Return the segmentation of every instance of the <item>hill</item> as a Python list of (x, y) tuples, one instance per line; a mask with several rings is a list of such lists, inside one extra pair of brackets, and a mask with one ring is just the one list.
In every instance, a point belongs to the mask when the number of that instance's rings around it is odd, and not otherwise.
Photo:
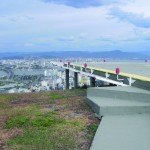
[(89, 149), (94, 135), (100, 121), (95, 117), (95, 115), (87, 105), (85, 102), (85, 90), (71, 90), (69, 91), (60, 91), (39, 93), (21, 94), (14, 94), (0, 95), (0, 150), (32, 150), (34, 149), (39, 150), (64, 150), (85, 149)]
[(147, 54), (149, 53), (132, 52), (124, 52), (119, 50), (115, 50), (113, 51), (102, 51), (98, 52), (86, 51), (59, 51), (45, 52), (25, 53), (21, 52), (17, 53), (1, 53), (0, 58), (1, 59), (21, 59), (26, 58), (30, 59), (34, 58), (104, 58), (121, 59), (150, 59), (150, 55)]

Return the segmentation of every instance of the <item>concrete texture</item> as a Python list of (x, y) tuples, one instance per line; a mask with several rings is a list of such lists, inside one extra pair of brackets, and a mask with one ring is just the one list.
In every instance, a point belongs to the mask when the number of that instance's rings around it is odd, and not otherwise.
[(149, 150), (150, 148), (150, 92), (145, 90), (140, 89), (133, 87), (103, 87), (99, 88), (89, 88), (87, 91), (87, 102), (99, 117), (102, 117), (102, 120), (94, 138), (92, 145), (90, 150)]
[(114, 100), (117, 99), (126, 100), (135, 101), (146, 102), (150, 102), (150, 91), (141, 89), (135, 87), (127, 86), (125, 87), (119, 86), (117, 87), (102, 87), (88, 88), (87, 91), (87, 98), (90, 97), (98, 97), (96, 98), (102, 99), (102, 97), (106, 98), (110, 98)]
[[(108, 98), (110, 99), (106, 98), (102, 98), (100, 99), (96, 97), (92, 97), (92, 98), (89, 97), (88, 100), (89, 101), (91, 100), (89, 99), (94, 99), (93, 104), (89, 104), (97, 114), (99, 117), (109, 115), (122, 115), (133, 114), (150, 113), (150, 103), (131, 101), (127, 100), (123, 100), (115, 99), (115, 100)], [(97, 106), (98, 106), (97, 109), (96, 106)], [(96, 109), (95, 111), (95, 107)]]
[(101, 122), (100, 126), (99, 126), (95, 136), (91, 147), (90, 150), (150, 150), (150, 114), (142, 114), (140, 115), (132, 115), (120, 116), (107, 116), (103, 117)]

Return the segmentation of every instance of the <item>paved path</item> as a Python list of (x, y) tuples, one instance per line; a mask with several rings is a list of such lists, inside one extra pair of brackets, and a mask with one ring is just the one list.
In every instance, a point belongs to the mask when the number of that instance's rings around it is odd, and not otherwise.
[(105, 87), (99, 88), (89, 88), (87, 91), (87, 102), (97, 114), (99, 117), (103, 116), (95, 136), (90, 150), (150, 150), (150, 92), (146, 90), (139, 89), (134, 87)]
[(103, 117), (99, 127), (94, 138), (93, 143), (90, 150), (150, 150), (150, 114), (138, 114), (138, 115), (112, 116), (107, 116)]

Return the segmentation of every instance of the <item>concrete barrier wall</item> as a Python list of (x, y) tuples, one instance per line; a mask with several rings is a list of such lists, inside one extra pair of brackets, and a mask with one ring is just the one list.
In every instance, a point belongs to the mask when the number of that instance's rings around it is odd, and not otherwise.
[(87, 98), (92, 96), (97, 97), (102, 97), (115, 99), (119, 99), (135, 101), (150, 102), (150, 92), (148, 91), (142, 90), (137, 88), (131, 87), (133, 88), (127, 87), (123, 87), (117, 86), (119, 87), (103, 87), (99, 88), (99, 87), (92, 88), (88, 88), (87, 91)]
[(97, 87), (93, 88), (88, 88), (87, 91), (87, 102), (88, 104), (99, 117), (109, 115), (126, 115), (135, 114), (150, 113), (150, 92), (146, 90), (139, 89), (134, 87)]

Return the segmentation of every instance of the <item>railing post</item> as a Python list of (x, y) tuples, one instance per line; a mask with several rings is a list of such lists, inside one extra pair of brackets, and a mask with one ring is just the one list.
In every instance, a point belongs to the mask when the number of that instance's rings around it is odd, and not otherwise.
[(69, 89), (69, 69), (67, 69), (65, 70), (66, 76), (66, 89)]
[(94, 77), (90, 77), (90, 85), (91, 87), (95, 87), (96, 84), (95, 79)]
[(78, 86), (78, 73), (76, 72), (74, 72), (74, 88), (77, 88)]

